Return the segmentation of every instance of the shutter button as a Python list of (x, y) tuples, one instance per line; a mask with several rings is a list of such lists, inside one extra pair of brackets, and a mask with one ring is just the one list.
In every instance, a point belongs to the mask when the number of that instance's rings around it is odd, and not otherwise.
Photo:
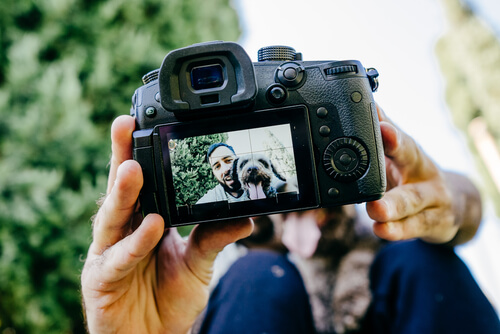
[(295, 68), (289, 67), (290, 68), (286, 68), (283, 73), (284, 78), (286, 78), (288, 80), (294, 80), (297, 76), (297, 72)]

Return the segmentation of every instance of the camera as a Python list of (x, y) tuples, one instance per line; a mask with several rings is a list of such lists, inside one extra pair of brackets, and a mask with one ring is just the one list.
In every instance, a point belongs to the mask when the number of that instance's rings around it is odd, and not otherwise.
[(358, 203), (379, 199), (385, 191), (386, 183), (383, 149), (375, 103), (372, 94), (378, 87), (378, 72), (374, 69), (365, 69), (359, 61), (302, 61), (302, 54), (287, 46), (269, 46), (258, 50), (258, 61), (254, 63), (238, 43), (217, 41), (197, 44), (175, 50), (167, 54), (159, 68), (143, 76), (143, 85), (136, 90), (132, 98), (131, 114), (136, 120), (136, 128), (133, 134), (133, 157), (143, 168), (144, 182), (139, 199), (143, 214), (158, 213), (165, 219), (166, 226), (176, 226), (236, 218)]

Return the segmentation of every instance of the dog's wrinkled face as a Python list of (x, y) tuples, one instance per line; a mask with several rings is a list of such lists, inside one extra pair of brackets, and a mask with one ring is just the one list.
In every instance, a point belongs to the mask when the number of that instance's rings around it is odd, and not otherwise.
[(269, 186), (272, 178), (274, 174), (271, 162), (269, 158), (263, 154), (250, 154), (239, 157), (237, 161), (236, 172), (241, 183), (243, 187), (248, 184), (256, 184), (254, 185), (262, 184), (263, 187)]

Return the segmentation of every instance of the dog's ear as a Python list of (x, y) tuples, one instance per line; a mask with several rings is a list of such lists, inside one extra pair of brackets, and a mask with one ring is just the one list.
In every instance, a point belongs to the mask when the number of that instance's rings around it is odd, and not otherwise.
[(239, 157), (233, 161), (232, 169), (232, 173), (231, 175), (234, 181), (239, 179), (238, 177), (237, 168), (239, 161)]
[(283, 181), (286, 181), (286, 177), (285, 177), (279, 172), (275, 166), (272, 161), (270, 161), (271, 164), (271, 168), (276, 177)]

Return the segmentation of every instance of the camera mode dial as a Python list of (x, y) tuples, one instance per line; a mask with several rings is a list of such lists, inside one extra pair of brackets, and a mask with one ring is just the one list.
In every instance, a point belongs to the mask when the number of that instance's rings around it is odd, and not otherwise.
[(258, 62), (271, 61), (287, 61), (302, 60), (302, 53), (297, 53), (295, 49), (291, 47), (285, 46), (268, 46), (262, 48), (258, 50)]
[(344, 182), (352, 181), (358, 179), (364, 175), (368, 167), (368, 155), (366, 150), (362, 144), (352, 138), (340, 138), (331, 142), (327, 147), (323, 155), (323, 166), (328, 174), (337, 181)]
[(153, 81), (158, 79), (159, 74), (160, 70), (159, 69), (155, 69), (155, 70), (149, 72), (142, 77), (143, 84), (145, 84), (145, 85)]

